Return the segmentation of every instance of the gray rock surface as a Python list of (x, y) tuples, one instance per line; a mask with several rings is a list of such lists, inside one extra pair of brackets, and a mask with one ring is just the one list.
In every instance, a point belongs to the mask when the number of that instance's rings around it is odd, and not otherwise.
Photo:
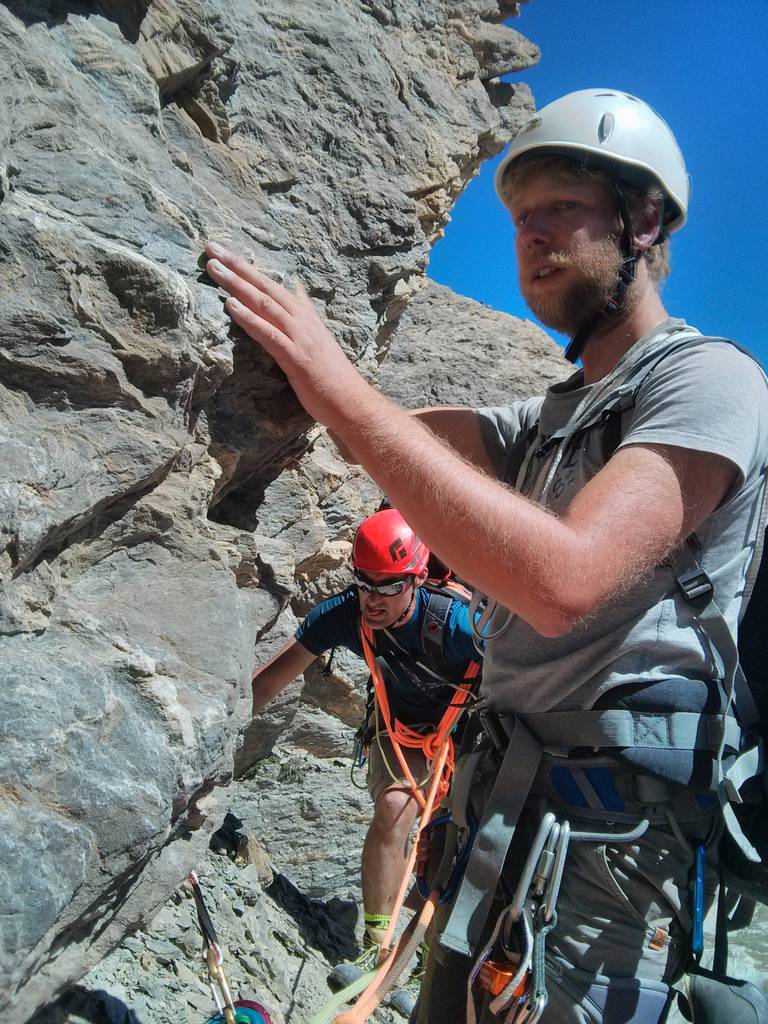
[[(214, 880), (214, 906), (227, 922), (227, 938), (236, 966), (233, 984), (242, 993), (255, 991), (266, 1005), (295, 1024), (306, 1023), (329, 995), (324, 977), (337, 957), (351, 955), (360, 936), (360, 852), (372, 812), (363, 770), (352, 773), (351, 753), (354, 731), (361, 720), (367, 674), (361, 660), (338, 648), (329, 674), (318, 661), (308, 671), (298, 700), (299, 682), (275, 700), (246, 732), (251, 747), (238, 763), (246, 776), (228, 791), (229, 805), (253, 847), (262, 847), (280, 880), (274, 894), (271, 886), (257, 904), (271, 908), (261, 929), (275, 929), (269, 941), (273, 954), (283, 960), (281, 944), (297, 928), (304, 933), (304, 946), (296, 946), (284, 969), (303, 1001), (289, 1000), (265, 961), (251, 951), (249, 934), (229, 912)], [(409, 306), (388, 352), (406, 404), (476, 404), (539, 389), (563, 371), (564, 363), (559, 348), (536, 327), (490, 310), (428, 280)], [(143, 944), (147, 938), (180, 946), (179, 900), (175, 897), (145, 932), (127, 941), (83, 980), (82, 988), (56, 1008), (63, 1015), (76, 999), (82, 1012), (96, 1013), (103, 991), (119, 998), (114, 1024), (144, 1024), (147, 1007), (148, 960), (156, 990), (151, 1012), (170, 1022), (190, 1011), (178, 969), (158, 967)], [(328, 537), (335, 525), (346, 538), (359, 518), (379, 497), (359, 473), (342, 478), (330, 442), (321, 438), (292, 471), (279, 478), (286, 494), (280, 508), (290, 511), (273, 519), (300, 549), (313, 512), (304, 509), (299, 478), (325, 488), (316, 497)], [(313, 555), (311, 576), (290, 602), (293, 612), (300, 618), (314, 602), (346, 584), (349, 541), (326, 542), (325, 552)], [(207, 879), (220, 879), (221, 857), (210, 853), (199, 860), (199, 869)], [(323, 945), (311, 929), (326, 919), (338, 945)], [(264, 734), (281, 741), (268, 758), (260, 747)], [(273, 897), (282, 909), (279, 928), (271, 917)], [(375, 1017), (380, 1021), (397, 1020), (386, 1006)], [(470, 347), (457, 339), (472, 335), (474, 355), (468, 367)], [(79, 1024), (80, 1017), (68, 1014), (55, 1021)], [(51, 1009), (36, 1024), (55, 1024)], [(263, 642), (258, 649), (268, 657), (273, 650)], [(136, 1023), (124, 1018), (127, 1011), (139, 1014)], [(387, 380), (387, 361), (380, 376)], [(250, 876), (239, 876), (244, 887)]]
[[(21, 1019), (100, 959), (125, 933), (145, 923), (199, 857), (224, 811), (252, 664), (291, 630), (287, 602), (298, 582), (312, 600), (342, 566), (351, 524), (367, 500), (323, 442), (302, 459), (314, 436), (280, 372), (230, 327), (217, 294), (197, 264), (204, 241), (211, 236), (232, 244), (280, 279), (299, 274), (352, 358), (369, 374), (385, 355), (397, 317), (421, 276), (452, 202), (483, 159), (497, 152), (532, 109), (527, 89), (498, 84), (497, 74), (535, 62), (537, 49), (499, 22), (517, 6), (504, 0), (341, 0), (337, 3), (259, 0), (5, 0), (0, 6), (0, 560), (3, 715), (0, 760), (0, 857), (7, 871), (0, 889), (0, 1009)], [(294, 714), (288, 698), (254, 742), (254, 755), (266, 753)], [(338, 745), (330, 729), (323, 749)]]
[(425, 281), (424, 285), (411, 300), (399, 324), (397, 335), (378, 376), (378, 384), (382, 391), (407, 409), (430, 405), (498, 405), (539, 394), (553, 382), (566, 378), (572, 371), (561, 350), (543, 330), (530, 321), (518, 319), (462, 296), (432, 281)]

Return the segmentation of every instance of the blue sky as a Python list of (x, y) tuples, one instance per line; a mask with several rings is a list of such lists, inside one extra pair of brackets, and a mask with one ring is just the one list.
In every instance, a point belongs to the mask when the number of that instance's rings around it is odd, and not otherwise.
[[(662, 294), (670, 315), (681, 316), (706, 333), (730, 336), (758, 355), (768, 365), (768, 217), (766, 206), (768, 171), (768, 79), (766, 53), (768, 46), (768, 4), (763, 0), (658, 0), (642, 3), (601, 0), (531, 0), (508, 23), (536, 43), (543, 51), (540, 64), (508, 79), (529, 84), (538, 107), (575, 88), (616, 87), (644, 98), (666, 119), (678, 138), (693, 182), (688, 224), (672, 240), (672, 272)], [(517, 289), (511, 224), (494, 196), (492, 181), (498, 159), (486, 163), (455, 205), (444, 239), (435, 245), (427, 274), (458, 292), (513, 314), (533, 319)]]

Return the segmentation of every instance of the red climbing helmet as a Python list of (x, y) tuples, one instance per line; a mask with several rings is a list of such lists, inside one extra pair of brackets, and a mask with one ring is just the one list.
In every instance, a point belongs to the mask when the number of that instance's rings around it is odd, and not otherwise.
[(427, 566), (430, 552), (405, 521), (396, 509), (386, 508), (373, 514), (361, 523), (354, 537), (351, 560), (354, 568), (361, 571), (397, 575), (419, 575)]

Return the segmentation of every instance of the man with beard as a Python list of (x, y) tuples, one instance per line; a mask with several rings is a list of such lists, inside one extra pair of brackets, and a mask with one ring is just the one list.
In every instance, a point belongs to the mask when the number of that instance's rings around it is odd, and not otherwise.
[(466, 793), (482, 823), (455, 904), (442, 909), (418, 1008), (418, 1024), (505, 1020), (650, 1024), (665, 1019), (674, 982), (699, 946), (701, 915), (716, 886), (717, 844), (724, 820), (732, 828), (730, 767), (743, 742), (733, 710), (729, 659), (758, 530), (765, 477), (768, 410), (764, 377), (754, 360), (723, 339), (708, 338), (666, 312), (657, 288), (667, 269), (668, 235), (685, 225), (689, 176), (667, 123), (637, 97), (606, 89), (575, 92), (543, 108), (517, 136), (497, 174), (497, 192), (514, 220), (521, 289), (540, 319), (573, 338), (565, 354), (583, 368), (541, 397), (494, 409), (433, 409), (409, 417), (360, 379), (301, 290), (286, 291), (230, 253), (211, 245), (209, 272), (232, 296), (226, 304), (232, 318), (277, 359), (306, 410), (327, 426), (392, 499), (434, 552), (489, 598), (483, 619), (488, 640), (482, 686), (490, 744), (479, 756), (479, 784), (457, 786), (456, 827), (467, 821)]

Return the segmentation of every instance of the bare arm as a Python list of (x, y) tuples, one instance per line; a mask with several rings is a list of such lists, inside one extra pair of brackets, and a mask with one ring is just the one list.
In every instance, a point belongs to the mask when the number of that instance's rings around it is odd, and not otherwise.
[[(410, 415), (425, 425), (436, 435), (474, 466), (492, 474), (493, 468), (482, 435), (479, 418), (476, 410), (468, 407), (446, 407), (425, 407), (410, 411)], [(331, 438), (344, 459), (351, 464), (357, 464), (356, 456), (335, 432), (329, 431)]]
[(236, 298), (226, 301), (230, 316), (279, 363), (305, 409), (335, 433), (437, 555), (465, 578), (516, 613), (543, 635), (560, 635), (651, 568), (719, 505), (735, 478), (736, 467), (721, 457), (671, 447), (633, 446), (620, 450), (575, 498), (561, 519), (517, 494), (468, 463), (414, 417), (393, 405), (363, 380), (349, 362), (303, 291), (289, 292), (234, 255), (214, 249), (219, 260), (209, 263), (209, 274)]
[(254, 717), (289, 683), (299, 675), (315, 660), (316, 656), (308, 651), (297, 639), (292, 638), (275, 656), (257, 670), (253, 678), (253, 704), (252, 713)]
[(472, 465), (489, 473), (493, 473), (493, 467), (483, 439), (478, 415), (475, 409), (467, 407), (426, 407), (411, 411), (410, 415), (421, 422)]
[(638, 580), (696, 528), (720, 504), (735, 479), (737, 468), (724, 458), (681, 448), (637, 445), (620, 450), (574, 499), (561, 519), (469, 466), (425, 431), (418, 438), (411, 418), (390, 416), (367, 420), (367, 427), (348, 434), (357, 457), (427, 544), (462, 576), (524, 618), (542, 635), (560, 636), (618, 592)]

